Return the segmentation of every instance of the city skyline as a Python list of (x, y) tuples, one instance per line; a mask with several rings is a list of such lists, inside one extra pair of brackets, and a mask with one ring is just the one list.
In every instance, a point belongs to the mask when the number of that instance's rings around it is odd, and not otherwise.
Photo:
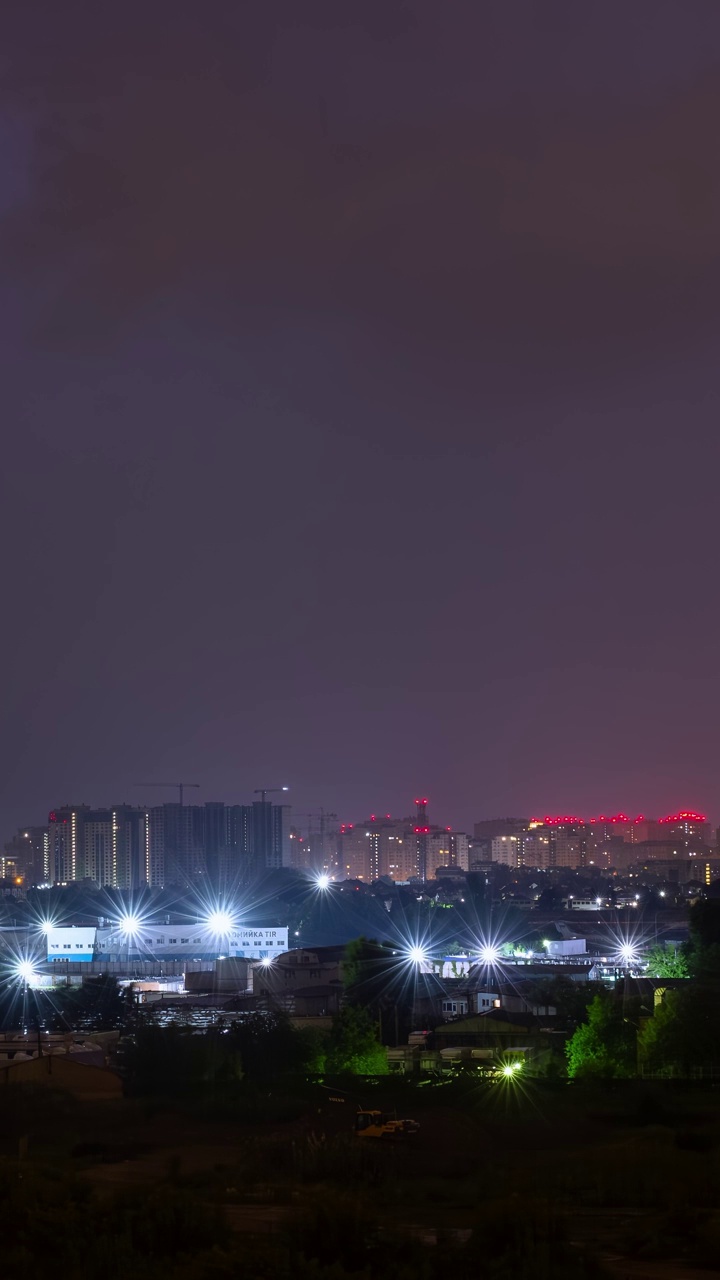
[[(701, 807), (680, 805), (674, 806), (661, 802), (656, 810), (631, 804), (624, 807), (606, 803), (587, 807), (518, 804), (511, 806), (489, 803), (482, 808), (466, 800), (463, 804), (460, 819), (452, 823), (457, 830), (471, 830), (476, 823), (511, 816), (534, 822), (658, 821), (669, 821), (674, 817), (693, 816), (716, 826), (720, 820)], [(310, 819), (323, 812), (334, 819), (338, 827), (361, 821), (374, 814), (397, 818), (407, 818), (417, 803), (418, 788), (412, 789), (400, 800), (395, 789), (396, 804), (392, 806), (360, 800), (353, 813), (345, 812), (326, 795), (320, 803), (317, 792), (308, 793), (306, 798), (294, 799), (292, 786), (285, 785), (267, 791), (282, 790), (285, 794), (284, 803), (300, 817)], [(135, 798), (118, 798), (123, 792), (123, 787), (104, 788), (104, 799), (67, 796), (53, 807), (62, 808), (74, 804), (98, 808), (109, 808), (115, 805), (149, 809), (176, 802), (159, 798), (155, 804), (144, 803), (137, 798), (137, 785), (130, 789), (130, 797), (135, 791)], [(229, 789), (224, 795), (216, 794), (184, 799), (184, 804), (252, 804), (253, 793), (260, 790), (249, 785)], [(39, 801), (32, 809), (33, 816), (15, 823), (15, 828), (38, 825), (47, 819), (51, 808)], [(457, 815), (449, 812), (448, 806), (435, 801), (432, 796), (425, 800), (436, 813), (441, 812), (455, 819)], [(163, 787), (169, 792), (182, 784), (142, 784)], [(4, 826), (0, 832), (0, 838), (7, 838)], [(117, 797), (108, 799), (109, 792)], [(312, 810), (304, 807), (311, 802)], [(308, 827), (307, 821), (299, 826)]]
[[(638, 806), (629, 806), (629, 813), (607, 804), (605, 813), (600, 807), (582, 814), (571, 811), (573, 806), (553, 812), (551, 806), (541, 805), (535, 812), (527, 804), (506, 810), (495, 804), (491, 812), (475, 813), (475, 817), (462, 824), (462, 829), (471, 829), (478, 823), (521, 818), (530, 823), (558, 824), (603, 822), (612, 823), (673, 822), (684, 818), (714, 825), (712, 815), (694, 808), (677, 808), (673, 810), (661, 805), (658, 812), (638, 813)], [(363, 804), (350, 821), (349, 814), (340, 816), (327, 806), (318, 804), (310, 811), (300, 809), (292, 803), (292, 789), (288, 786), (264, 789), (266, 794), (277, 790), (285, 793), (282, 804), (295, 812), (295, 816), (307, 820), (298, 827), (311, 829), (321, 815), (326, 815), (338, 829), (369, 819), (382, 818), (407, 819), (419, 803), (445, 813), (444, 809), (425, 796), (420, 802), (415, 791), (412, 799), (407, 798), (391, 811), (383, 805)], [(176, 805), (178, 801), (158, 799), (154, 804), (126, 799), (112, 801), (83, 798), (73, 801), (66, 797), (62, 803), (56, 803), (53, 808), (85, 807), (101, 809), (128, 807), (147, 810)], [(185, 799), (179, 802), (182, 807), (252, 804), (253, 795), (262, 789), (248, 787), (237, 790), (235, 797), (213, 795), (207, 798)], [(17, 824), (18, 831), (23, 825), (34, 826), (40, 824), (34, 820)], [(183, 786), (200, 784), (167, 784), (167, 791)], [(40, 805), (40, 811), (47, 818), (52, 809)], [(454, 828), (461, 830), (461, 824), (455, 823)], [(471, 812), (470, 806), (466, 804), (465, 812)]]
[(716, 1169), (720, 1140), (720, 696), (718, 560), (720, 228), (720, 3), (716, 0), (511, 0), (280, 0), (12, 2), (4, 6), (0, 95), (0, 359), (3, 447), (0, 475), (0, 603), (0, 1106), (8, 1266), (32, 1275), (313, 1277), (329, 1280), (506, 1276), (583, 1280), (603, 1274), (719, 1274)]
[[(417, 797), (403, 816), (373, 811), (353, 822), (340, 822), (336, 813), (322, 808), (293, 814), (286, 787), (259, 789), (262, 798), (246, 805), (223, 802), (181, 803), (187, 784), (178, 784), (179, 799), (155, 805), (61, 806), (49, 811), (46, 825), (27, 825), (5, 841), (0, 876), (25, 887), (83, 882), (129, 890), (206, 883), (219, 893), (260, 872), (283, 868), (341, 880), (429, 881), (454, 868), (465, 873), (494, 862), (512, 868), (564, 868), (627, 871), (648, 862), (677, 880), (681, 862), (687, 879), (693, 879), (692, 859), (704, 860), (703, 876), (708, 883), (718, 836), (705, 814), (687, 809), (657, 817), (616, 813), (583, 819), (577, 815), (509, 816), (477, 820), (465, 830), (430, 810), (428, 797)], [(279, 804), (266, 797), (281, 791)]]
[(715, 579), (719, 385), (716, 355), (718, 176), (713, 166), (720, 8), (670, 3), (543, 6), (456, 4), (441, 24), (430, 0), (395, 7), (382, 3), (213, 7), (177, 0), (169, 24), (163, 8), (92, 9), (71, 23), (59, 5), (42, 0), (8, 14), (0, 127), (4, 460), (0, 482), (0, 532), (5, 551), (0, 659), (6, 679), (0, 761), (0, 823), (7, 832), (41, 814), (44, 798), (107, 797), (109, 779), (129, 803), (137, 780), (193, 778), (207, 797), (235, 795), (238, 779), (287, 781), (298, 809), (324, 803), (352, 821), (370, 796), (391, 813), (419, 786), (460, 825), (492, 812), (588, 812), (700, 808), (720, 819), (715, 731), (720, 706)]

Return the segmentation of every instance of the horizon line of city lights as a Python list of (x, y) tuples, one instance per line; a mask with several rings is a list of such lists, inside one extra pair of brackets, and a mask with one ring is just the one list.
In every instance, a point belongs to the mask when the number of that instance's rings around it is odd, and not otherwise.
[[(603, 813), (586, 819), (576, 814), (535, 815), (527, 819), (520, 818), (516, 819), (511, 818), (479, 819), (475, 825), (479, 826), (496, 821), (525, 821), (530, 825), (595, 825), (599, 823), (626, 824), (656, 823), (666, 825), (682, 822), (703, 823), (708, 821), (707, 815), (695, 810), (687, 809), (656, 818), (641, 813), (632, 818), (622, 811), (610, 814)], [(357, 823), (347, 822), (340, 823), (339, 830), (341, 834), (352, 830), (356, 827), (374, 823), (381, 824), (385, 821), (393, 821), (391, 813), (379, 814), (373, 812), (363, 821)], [(429, 826), (414, 826), (414, 833), (429, 833), (431, 829)], [(418, 806), (426, 806), (430, 803), (426, 798), (413, 802)], [(409, 817), (393, 820), (396, 821), (411, 821)], [(444, 829), (449, 832), (454, 831), (450, 825)]]
[[(527, 819), (520, 818), (516, 820), (545, 824), (577, 824), (586, 825), (600, 822), (627, 823), (655, 822), (666, 824), (684, 821), (697, 822), (708, 822), (707, 814), (691, 809), (683, 809), (657, 818), (653, 818), (643, 813), (639, 813), (633, 818), (623, 811), (612, 813), (601, 813), (586, 819), (576, 814), (546, 814), (541, 817), (537, 814)], [(391, 813), (371, 812), (368, 817), (359, 823), (343, 822), (339, 824), (340, 831), (351, 830), (357, 825), (393, 820)], [(57, 813), (65, 809), (81, 809), (86, 806), (64, 805), (52, 810), (48, 813), (48, 822), (53, 825), (58, 822)], [(153, 806), (133, 805), (124, 805), (99, 805), (100, 808), (110, 810), (127, 807), (145, 810)], [(413, 801), (416, 807), (427, 808), (430, 802), (426, 796)], [(487, 818), (477, 820), (477, 826), (488, 822), (507, 820), (500, 818)], [(284, 786), (276, 789), (286, 793), (291, 788)], [(157, 807), (163, 808), (175, 802), (167, 802)], [(394, 820), (404, 821), (409, 815)], [(185, 809), (196, 806), (184, 805)], [(450, 831), (454, 828), (448, 826), (446, 830)]]
[[(495, 938), (483, 937), (481, 932), (481, 936), (469, 950), (454, 958), (482, 965), (491, 970), (501, 969), (520, 955), (526, 959), (534, 955), (550, 957), (551, 942), (543, 940), (541, 952), (514, 950), (512, 955), (507, 954), (507, 947), (511, 945), (510, 940), (502, 941), (500, 934)], [(603, 962), (628, 967), (639, 961), (643, 943), (637, 932), (637, 922), (631, 931), (608, 928), (609, 956), (601, 958)], [(426, 939), (403, 938), (391, 954), (400, 956), (400, 963), (410, 970), (419, 971), (423, 965), (438, 962), (442, 949), (431, 948)], [(236, 912), (219, 903), (206, 912), (202, 924), (211, 936), (219, 941), (242, 927)], [(117, 930), (129, 945), (143, 930), (153, 927), (153, 911), (146, 915), (134, 909), (110, 918), (111, 928)], [(26, 954), (16, 958), (12, 971), (14, 977), (28, 986), (36, 979), (35, 964), (39, 963)], [(47, 936), (55, 929), (75, 926), (64, 926), (54, 919), (46, 918), (37, 923), (38, 936)], [(316, 890), (325, 895), (335, 887), (328, 875), (323, 873), (311, 878)], [(256, 961), (264, 967), (271, 966), (277, 957), (265, 956)]]
[[(475, 956), (470, 953), (464, 953), (453, 957), (453, 959), (482, 965), (487, 969), (502, 969), (509, 957), (503, 957), (501, 947), (488, 945), (481, 947)], [(419, 969), (421, 965), (437, 962), (439, 955), (435, 955), (424, 945), (409, 945), (400, 952), (401, 960), (412, 968)], [(640, 947), (632, 942), (619, 942), (610, 963), (627, 966), (637, 963), (640, 958)], [(28, 985), (37, 980), (36, 963), (26, 957), (14, 962), (13, 973), (15, 977)], [(118, 922), (123, 931), (129, 931), (131, 926), (134, 933), (143, 926), (139, 921), (129, 919)], [(274, 963), (275, 957), (265, 956), (255, 962), (263, 967), (271, 967)], [(542, 946), (546, 948), (550, 945), (546, 940)], [(55, 926), (50, 925), (46, 931)], [(603, 957), (604, 963), (608, 959)]]
[(707, 821), (707, 815), (691, 810), (683, 810), (656, 819), (650, 818), (643, 814), (639, 814), (633, 820), (626, 814), (621, 812), (613, 815), (601, 814), (597, 817), (585, 819), (575, 815), (546, 815), (542, 818), (538, 817), (531, 817), (530, 823), (545, 825), (571, 824), (588, 825), (600, 822), (637, 824), (647, 822), (656, 822), (660, 824), (670, 824), (680, 822), (698, 822), (703, 823)]

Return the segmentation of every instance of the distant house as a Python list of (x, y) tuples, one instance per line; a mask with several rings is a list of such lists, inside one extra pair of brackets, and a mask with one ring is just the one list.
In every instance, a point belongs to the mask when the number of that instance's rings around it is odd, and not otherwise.
[(466, 995), (461, 996), (456, 994), (453, 996), (447, 996), (442, 999), (441, 1003), (442, 1013), (444, 1017), (453, 1018), (467, 1015), (469, 1011), (469, 997)]
[(413, 1004), (413, 1020), (415, 1025), (425, 1026), (442, 1018), (450, 1019), (465, 1015), (469, 1012), (471, 1004), (467, 978), (443, 977), (434, 973), (418, 974)]
[(513, 1013), (494, 1009), (455, 1022), (436, 1026), (434, 1030), (434, 1045), (439, 1050), (464, 1047), (473, 1048), (486, 1048), (502, 1051), (513, 1047), (520, 1043), (526, 1044), (538, 1038), (540, 1029), (536, 1018), (530, 1015)]
[(505, 1010), (509, 1012), (530, 1014), (535, 1017), (556, 1017), (557, 1009), (553, 1006), (539, 1002), (533, 998), (532, 987), (529, 983), (526, 993), (514, 986), (511, 988), (506, 985), (499, 986), (499, 990), (475, 992), (473, 998), (473, 1011), (481, 1014), (493, 1009)]

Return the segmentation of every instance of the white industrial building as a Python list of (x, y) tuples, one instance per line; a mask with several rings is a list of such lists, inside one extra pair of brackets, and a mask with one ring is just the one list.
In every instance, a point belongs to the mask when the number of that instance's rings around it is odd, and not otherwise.
[(49, 927), (46, 932), (46, 960), (51, 961), (107, 961), (111, 962), (215, 959), (219, 957), (238, 957), (257, 960), (279, 955), (288, 950), (288, 927), (260, 928), (234, 926), (220, 935), (205, 923), (158, 924), (139, 920), (131, 933), (126, 926), (116, 925), (101, 927)]

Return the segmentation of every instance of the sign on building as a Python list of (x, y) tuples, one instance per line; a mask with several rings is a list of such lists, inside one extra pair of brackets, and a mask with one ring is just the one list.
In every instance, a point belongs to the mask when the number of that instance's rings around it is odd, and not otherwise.
[(258, 959), (275, 955), (279, 955), (288, 950), (288, 927), (282, 928), (240, 928), (233, 930), (230, 940), (230, 955), (254, 959)]

